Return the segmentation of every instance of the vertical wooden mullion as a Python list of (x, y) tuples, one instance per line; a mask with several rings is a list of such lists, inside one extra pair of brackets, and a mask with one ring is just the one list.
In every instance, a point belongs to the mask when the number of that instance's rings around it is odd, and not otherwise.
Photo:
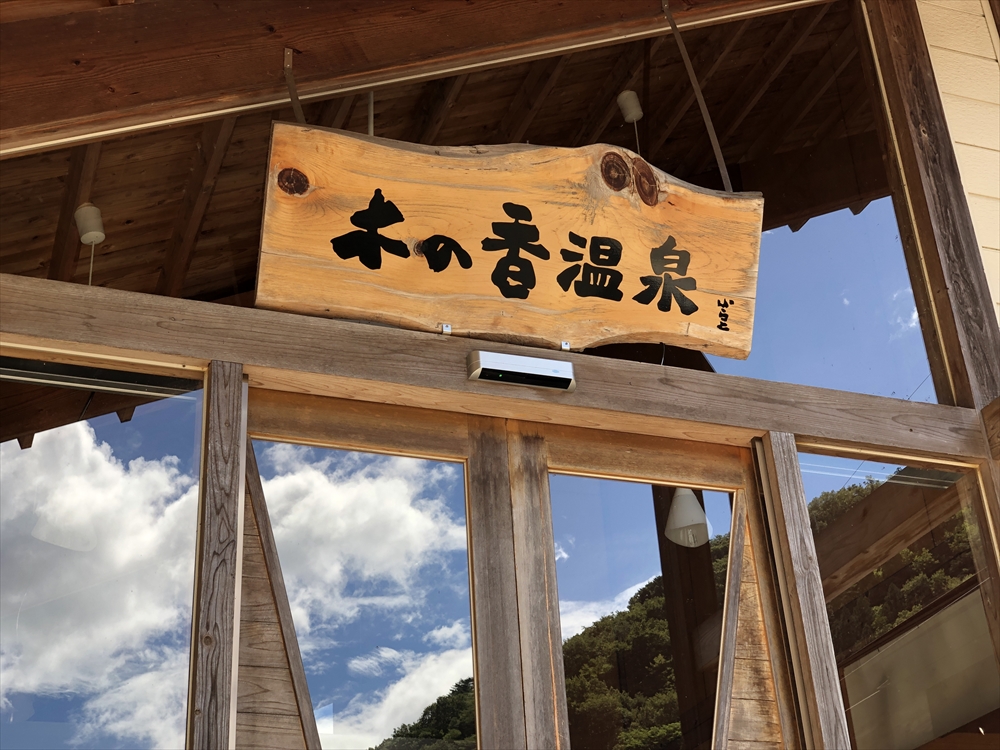
[(548, 464), (545, 440), (528, 424), (509, 421), (507, 425), (507, 443), (512, 511), (522, 674), (527, 747), (533, 750), (569, 750), (569, 734), (555, 561), (555, 552), (548, 478)]
[(191, 652), (187, 748), (234, 748), (237, 691), (236, 687), (239, 644), (239, 609), (242, 556), (247, 408), (247, 389), (241, 364), (213, 361), (208, 368), (204, 405), (205, 423), (199, 496), (199, 519)]
[(514, 536), (506, 427), (503, 419), (473, 416), (469, 420), (469, 454), (466, 469), (468, 520), (471, 546), (473, 636), (476, 675), (479, 746), (484, 750), (526, 750), (526, 730), (514, 547)]
[(746, 521), (746, 494), (744, 490), (738, 490), (735, 497), (730, 534), (729, 554), (723, 611), (712, 747), (721, 750), (729, 746), (729, 734), (735, 663), (737, 625), (742, 578)]
[(764, 495), (774, 547), (787, 631), (794, 668), (806, 748), (849, 748), (850, 742), (829, 622), (804, 490), (799, 467), (794, 436), (788, 433), (768, 432), (762, 441), (754, 440), (759, 455)]

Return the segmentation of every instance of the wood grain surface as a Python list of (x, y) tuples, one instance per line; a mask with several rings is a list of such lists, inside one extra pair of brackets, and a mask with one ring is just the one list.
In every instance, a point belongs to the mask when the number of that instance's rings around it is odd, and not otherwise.
[(507, 446), (513, 526), (521, 655), (527, 746), (533, 750), (569, 750), (569, 733), (554, 544), (546, 448), (546, 441), (531, 424), (507, 421)]
[[(852, 393), (561, 352), (546, 355), (574, 363), (578, 388), (568, 393), (467, 380), (467, 353), (484, 345), (468, 339), (127, 292), (0, 274), (0, 348), (5, 354), (161, 373), (167, 367), (198, 370), (214, 359), (243, 362), (252, 385), (272, 389), (582, 427), (746, 446), (767, 429), (794, 433), (814, 450), (830, 452), (838, 448), (887, 453), (904, 462), (920, 456), (963, 459), (987, 454), (979, 416), (974, 410)], [(537, 349), (497, 343), (490, 350), (535, 357)]]
[[(624, 342), (663, 342), (741, 359), (750, 354), (763, 202), (759, 194), (726, 194), (702, 189), (667, 176), (627, 150), (601, 144), (578, 149), (498, 146), (427, 147), (278, 122), (272, 132), (256, 293), (256, 307), (359, 320), (433, 332), (450, 323), (452, 334), (557, 348), (565, 341), (576, 351), (598, 344)], [(449, 262), (436, 260), (442, 236), (461, 245)], [(530, 262), (530, 281), (523, 266), (510, 270), (512, 263)]]
[(469, 419), (470, 441), (466, 477), (467, 503), (472, 565), (472, 586), (475, 675), (478, 698), (478, 739), (480, 747), (515, 750), (527, 750), (525, 708), (519, 640), (518, 600), (507, 439), (504, 419), (473, 417)]
[(241, 563), (243, 540), (243, 507), (246, 434), (246, 394), (242, 366), (238, 363), (214, 361), (209, 366), (206, 384), (204, 453), (200, 483), (199, 547), (196, 561), (193, 642), (191, 666), (191, 696), (189, 700), (188, 747), (226, 748), (231, 746), (235, 725), (235, 694), (239, 637), (239, 604), (241, 596)]
[(798, 657), (795, 661), (806, 748), (848, 748), (850, 743), (843, 700), (819, 567), (797, 455), (794, 435), (771, 432), (764, 437), (763, 446), (766, 464), (769, 513), (774, 515), (773, 533), (780, 551), (777, 564), (783, 572), (786, 626), (794, 636), (792, 647)]

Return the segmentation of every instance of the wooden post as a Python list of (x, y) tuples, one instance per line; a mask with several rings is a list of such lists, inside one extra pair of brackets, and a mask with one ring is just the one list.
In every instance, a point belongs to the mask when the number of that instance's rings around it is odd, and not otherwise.
[(195, 579), (187, 736), (187, 747), (191, 750), (231, 748), (235, 746), (236, 688), (239, 641), (239, 612), (242, 554), (248, 393), (241, 364), (213, 360), (208, 369), (204, 404), (205, 424), (202, 454), (198, 540)]
[(794, 434), (770, 432), (762, 440), (754, 440), (771, 534), (799, 702), (806, 748), (850, 748), (850, 742), (825, 599), (799, 466)]
[(549, 490), (546, 442), (531, 424), (510, 421), (507, 425), (507, 444), (513, 526), (522, 676), (523, 681), (527, 747), (540, 750), (569, 750), (569, 733), (556, 576), (555, 553)]
[(475, 670), (477, 692), (479, 746), (485, 750), (526, 750), (526, 730), (521, 655), (519, 646), (518, 599), (515, 576), (514, 540), (507, 438), (504, 420), (485, 417), (469, 417), (469, 454), (466, 470), (468, 520), (471, 545)]
[(696, 633), (718, 610), (710, 548), (708, 544), (693, 548), (682, 547), (667, 540), (664, 533), (674, 492), (672, 487), (653, 485), (652, 490), (665, 600), (681, 725), (685, 747), (695, 748), (708, 747), (712, 737), (716, 701), (715, 670), (702, 670), (696, 662)]

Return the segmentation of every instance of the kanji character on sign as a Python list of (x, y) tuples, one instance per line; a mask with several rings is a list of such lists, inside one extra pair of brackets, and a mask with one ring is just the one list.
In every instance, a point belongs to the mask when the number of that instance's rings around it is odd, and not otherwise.
[[(640, 277), (641, 282), (647, 287), (632, 298), (641, 304), (648, 305), (661, 292), (657, 307), (661, 312), (669, 312), (675, 299), (682, 315), (691, 315), (699, 309), (697, 305), (682, 292), (695, 290), (697, 286), (696, 279), (689, 277), (685, 279), (690, 261), (690, 255), (688, 251), (676, 249), (676, 241), (671, 235), (661, 246), (652, 249), (650, 255), (651, 268), (656, 275)], [(671, 273), (676, 273), (680, 278), (674, 278)]]
[(505, 298), (526, 299), (536, 284), (534, 269), (530, 259), (521, 256), (519, 252), (524, 251), (544, 260), (548, 260), (551, 254), (545, 247), (536, 243), (539, 238), (539, 231), (535, 226), (524, 222), (530, 222), (532, 218), (530, 210), (524, 205), (507, 202), (502, 205), (504, 211), (514, 222), (492, 222), (493, 232), (500, 238), (489, 237), (482, 239), (482, 250), (487, 251), (507, 251), (506, 255), (499, 260), (491, 276), (491, 280)]
[[(623, 294), (619, 287), (623, 279), (622, 273), (613, 268), (621, 261), (622, 247), (621, 242), (609, 237), (593, 236), (590, 241), (590, 263), (580, 263), (584, 258), (583, 252), (561, 249), (560, 253), (563, 261), (576, 263), (566, 268), (557, 277), (557, 281), (564, 291), (568, 291), (571, 283), (579, 276), (573, 285), (575, 293), (581, 297), (598, 297), (614, 301), (621, 301)], [(570, 231), (569, 238), (571, 243), (582, 248), (588, 246), (585, 238)]]
[(378, 230), (401, 222), (405, 219), (393, 202), (384, 200), (381, 189), (376, 189), (367, 209), (356, 211), (351, 217), (350, 222), (361, 229), (331, 239), (334, 252), (344, 260), (357, 257), (364, 266), (372, 270), (380, 270), (382, 263), (381, 250), (403, 258), (409, 257), (411, 253), (404, 242), (381, 235)]
[(419, 250), (425, 258), (430, 269), (437, 273), (446, 269), (449, 265), (453, 256), (457, 259), (460, 266), (465, 269), (471, 268), (473, 261), (468, 252), (455, 240), (447, 236), (436, 234), (418, 244)]

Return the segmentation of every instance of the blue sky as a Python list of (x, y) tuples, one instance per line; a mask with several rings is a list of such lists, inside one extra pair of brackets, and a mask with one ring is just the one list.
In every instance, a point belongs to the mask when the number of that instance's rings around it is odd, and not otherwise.
[[(132, 422), (120, 425), (113, 415), (41, 434), (27, 452), (4, 443), (0, 558), (3, 689), (0, 731), (4, 747), (58, 747), (72, 732), (87, 731), (87, 747), (169, 745), (183, 726), (201, 405), (198, 394), (138, 408)], [(472, 671), (464, 485), (461, 465), (259, 443), (258, 457), (321, 733), (328, 747), (369, 747), (403, 721), (414, 721), (424, 706)], [(747, 361), (710, 357), (717, 372), (923, 401), (935, 400), (891, 204), (878, 200), (856, 217), (845, 211), (810, 220), (797, 234), (784, 228), (765, 233), (762, 242), (753, 350)], [(550, 481), (564, 635), (627, 603), (630, 592), (660, 571), (650, 486), (554, 475)], [(893, 466), (801, 455), (807, 497), (895, 470)], [(728, 496), (707, 493), (707, 513), (715, 534), (729, 531)], [(127, 625), (117, 638), (132, 645), (119, 652), (90, 635), (108, 626), (109, 618)], [(47, 541), (73, 538), (75, 546), (97, 545), (92, 552), (75, 551)], [(46, 514), (57, 509), (73, 523), (45, 525)], [(57, 669), (43, 670), (43, 656), (55, 654)], [(58, 629), (64, 614), (74, 622), (73, 630)], [(136, 617), (135, 602), (156, 618)], [(131, 579), (122, 564), (142, 571)], [(77, 645), (74, 634), (92, 641)]]

